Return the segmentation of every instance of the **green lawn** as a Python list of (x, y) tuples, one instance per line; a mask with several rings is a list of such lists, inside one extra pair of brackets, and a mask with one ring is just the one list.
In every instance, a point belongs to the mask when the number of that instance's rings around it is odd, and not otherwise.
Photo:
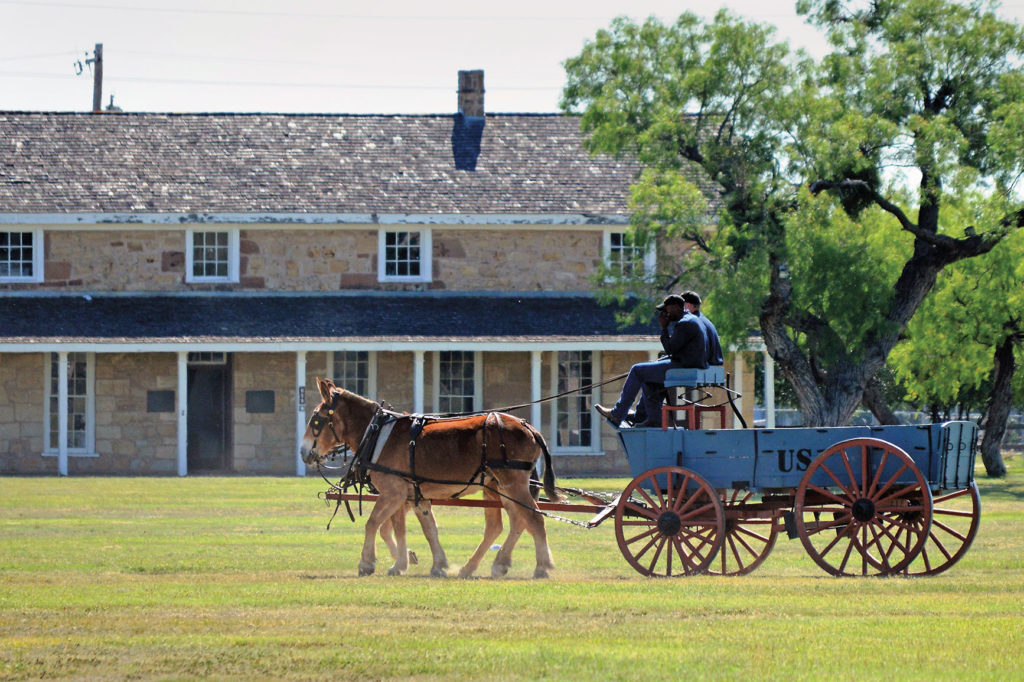
[[(928, 578), (831, 578), (795, 542), (782, 537), (767, 561), (751, 576), (649, 580), (632, 571), (617, 549), (612, 520), (593, 531), (549, 521), (549, 534), (557, 568), (550, 580), (534, 582), (532, 540), (522, 538), (510, 576), (502, 581), (429, 578), (429, 553), (414, 521), (409, 542), (424, 561), (402, 577), (383, 576), (389, 562), (382, 558), (376, 577), (355, 577), (362, 531), (340, 513), (330, 531), (324, 530), (332, 509), (316, 497), (327, 485), (315, 478), (0, 478), (0, 679), (187, 679), (191, 678), (298, 679), (460, 678), (610, 680), (656, 679), (811, 679), (815, 680), (1024, 679), (1024, 468), (1019, 457), (1008, 460), (1011, 475), (1004, 480), (979, 479), (983, 509), (980, 535), (963, 560), (944, 575)], [(443, 542), (454, 564), (467, 558), (478, 541), (482, 520), (479, 510), (437, 507)], [(623, 489), (627, 480), (559, 481), (592, 489)], [(479, 572), (489, 576), (489, 560)]]

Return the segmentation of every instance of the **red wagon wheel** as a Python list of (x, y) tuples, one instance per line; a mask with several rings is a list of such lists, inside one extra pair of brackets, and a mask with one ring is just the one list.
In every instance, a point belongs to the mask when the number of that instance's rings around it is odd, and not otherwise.
[(931, 494), (922, 474), (909, 455), (897, 446), (881, 440), (869, 438), (856, 438), (833, 445), (816, 458), (805, 473), (797, 490), (794, 507), (797, 530), (807, 552), (823, 569), (834, 575), (886, 575), (901, 572), (919, 553), (927, 540), (932, 518)]
[(723, 547), (708, 569), (708, 574), (729, 576), (748, 574), (758, 567), (773, 549), (779, 532), (777, 514), (770, 511), (766, 517), (763, 508), (751, 508), (750, 500), (753, 496), (752, 492), (732, 489), (721, 491), (725, 517), (725, 529)]
[(980, 521), (980, 495), (976, 483), (972, 482), (967, 488), (947, 492), (933, 498), (932, 521), (928, 539), (917, 558), (903, 570), (904, 574), (912, 576), (935, 575), (946, 570), (958, 561), (969, 548), (977, 533)]
[(679, 467), (667, 466), (652, 469), (633, 479), (621, 495), (615, 514), (616, 537), (622, 554), (634, 569), (646, 576), (663, 577), (698, 574), (706, 571), (722, 545), (725, 525), (723, 508), (719, 496), (706, 480), (693, 472)]

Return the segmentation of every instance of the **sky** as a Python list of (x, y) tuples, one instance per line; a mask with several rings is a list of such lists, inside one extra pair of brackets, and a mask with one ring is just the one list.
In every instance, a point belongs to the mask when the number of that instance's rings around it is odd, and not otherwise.
[[(93, 79), (89, 64), (96, 42), (103, 45), (103, 104), (137, 112), (432, 113), (454, 113), (458, 70), (484, 69), (487, 112), (556, 112), (564, 77), (563, 61), (580, 53), (585, 41), (620, 14), (639, 20), (654, 15), (669, 23), (686, 10), (708, 18), (724, 6), (743, 18), (775, 26), (779, 37), (820, 56), (825, 50), (824, 40), (795, 13), (795, 0), (475, 0), (380, 0), (357, 2), (345, 0), (79, 0), (0, 0), (0, 111), (90, 111), (93, 101)], [(1006, 0), (999, 14), (1024, 24), (1024, 0)]]

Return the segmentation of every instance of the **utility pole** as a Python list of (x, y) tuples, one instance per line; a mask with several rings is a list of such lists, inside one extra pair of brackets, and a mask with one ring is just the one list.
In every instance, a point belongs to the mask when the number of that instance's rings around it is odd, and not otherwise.
[(103, 47), (102, 43), (95, 44), (94, 55), (92, 59), (87, 59), (86, 63), (92, 65), (94, 80), (93, 105), (92, 113), (102, 113), (102, 85), (103, 63), (102, 57)]

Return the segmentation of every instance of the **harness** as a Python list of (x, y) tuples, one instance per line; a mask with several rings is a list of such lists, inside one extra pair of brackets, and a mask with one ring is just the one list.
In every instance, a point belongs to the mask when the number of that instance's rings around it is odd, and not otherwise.
[[(480, 429), (483, 433), (481, 441), (481, 453), (477, 469), (466, 481), (438, 479), (416, 474), (416, 447), (423, 430), (428, 424), (453, 420), (461, 417), (414, 414), (401, 414), (385, 408), (379, 403), (362, 436), (354, 456), (347, 458), (347, 465), (338, 484), (331, 483), (332, 487), (343, 493), (354, 487), (358, 490), (361, 516), (363, 489), (377, 494), (370, 479), (370, 472), (377, 471), (398, 476), (412, 484), (414, 493), (413, 503), (417, 506), (424, 498), (421, 487), (424, 483), (462, 486), (461, 490), (452, 494), (451, 498), (458, 498), (474, 485), (489, 489), (504, 497), (501, 493), (486, 484), (487, 474), (494, 476), (494, 470), (505, 469), (532, 471), (534, 467), (532, 462), (509, 459), (502, 420), (497, 412), (488, 412)], [(392, 433), (394, 427), (400, 420), (409, 420), (408, 472), (380, 464), (378, 460)], [(339, 394), (334, 394), (325, 419), (318, 411), (312, 417), (310, 423), (314, 438), (318, 437), (326, 422), (337, 442), (342, 442), (334, 428), (332, 419)], [(489, 459), (487, 453), (487, 431), (492, 422), (496, 426), (499, 443), (500, 458)], [(351, 520), (356, 520), (347, 499), (345, 505)], [(336, 515), (341, 503), (340, 497), (327, 529)], [(519, 419), (520, 424), (530, 427), (526, 419)]]

